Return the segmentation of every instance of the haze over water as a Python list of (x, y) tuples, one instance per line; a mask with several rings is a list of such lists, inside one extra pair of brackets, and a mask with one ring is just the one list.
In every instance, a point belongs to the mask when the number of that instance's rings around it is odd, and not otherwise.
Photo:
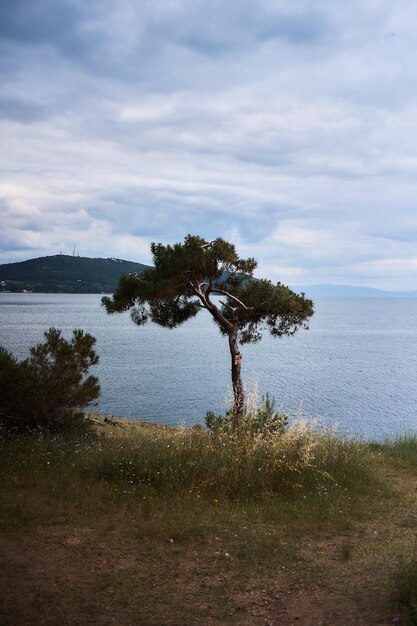
[[(244, 383), (250, 388), (257, 384), (261, 393), (268, 392), (274, 396), (277, 404), (293, 416), (301, 412), (307, 417), (319, 417), (327, 425), (337, 424), (339, 431), (379, 439), (385, 436), (417, 431), (417, 299), (320, 298), (315, 301), (316, 313), (311, 321), (309, 331), (300, 331), (292, 338), (274, 339), (266, 334), (259, 344), (242, 347)], [(100, 305), (100, 295), (4, 294), (0, 296), (0, 343), (20, 358), (26, 357), (30, 345), (42, 340), (44, 331), (51, 326), (59, 327), (69, 337), (73, 328), (82, 328), (96, 337), (100, 364), (91, 371), (100, 378), (102, 392), (96, 411), (121, 417), (142, 419), (175, 425), (182, 421), (187, 425), (203, 421), (206, 411), (224, 412), (227, 398), (230, 394), (230, 361), (227, 342), (204, 311), (182, 327), (171, 331), (151, 324), (138, 329), (127, 314), (108, 316)]]

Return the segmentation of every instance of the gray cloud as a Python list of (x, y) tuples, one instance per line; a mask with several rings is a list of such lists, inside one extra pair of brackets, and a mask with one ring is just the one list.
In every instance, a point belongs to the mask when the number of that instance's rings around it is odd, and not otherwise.
[(10, 120), (23, 123), (28, 123), (44, 119), (47, 115), (47, 113), (42, 106), (28, 100), (23, 100), (16, 98), (0, 97), (0, 119)]
[(75, 3), (62, 1), (58, 2), (51, 0), (4, 0), (0, 5), (0, 36), (5, 39), (18, 41), (28, 45), (42, 43), (50, 41), (57, 41), (67, 40), (76, 29), (79, 16)]
[[(184, 19), (179, 30), (179, 35), (174, 36), (175, 40), (201, 53), (208, 55), (230, 53), (237, 50), (248, 49), (261, 42), (273, 40), (282, 40), (290, 44), (299, 45), (311, 45), (320, 41), (327, 35), (328, 27), (326, 15), (307, 8), (302, 11), (289, 12), (288, 9), (275, 11), (266, 10), (258, 3), (248, 3), (223, 5), (217, 1), (205, 6), (205, 10), (198, 10)], [(178, 33), (178, 24), (174, 23)]]

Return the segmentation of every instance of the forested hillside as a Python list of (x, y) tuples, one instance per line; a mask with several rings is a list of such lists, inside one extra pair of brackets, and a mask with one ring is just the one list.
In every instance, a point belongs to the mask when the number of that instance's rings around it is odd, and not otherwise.
[(0, 265), (0, 290), (16, 292), (27, 291), (57, 293), (93, 293), (112, 292), (116, 287), (120, 276), (135, 272), (142, 272), (147, 266), (143, 264), (114, 258), (91, 258), (66, 255), (56, 255), (37, 258), (21, 262)]

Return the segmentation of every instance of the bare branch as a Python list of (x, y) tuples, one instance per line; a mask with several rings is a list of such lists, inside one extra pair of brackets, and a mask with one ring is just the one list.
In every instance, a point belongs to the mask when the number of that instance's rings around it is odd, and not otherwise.
[(203, 299), (204, 295), (200, 287), (200, 285), (196, 286), (189, 278), (187, 281), (189, 285), (192, 289), (195, 294), (196, 295), (201, 299)]
[(227, 291), (218, 287), (219, 286), (213, 285), (212, 284), (212, 283), (203, 282), (199, 284), (200, 289), (202, 285), (208, 285), (210, 289), (210, 291), (213, 290), (217, 293), (225, 295), (236, 302), (242, 307), (246, 310), (252, 310), (255, 308), (253, 307), (248, 307), (240, 300), (238, 298)]
[[(198, 285), (198, 287), (190, 280), (188, 280), (188, 283), (197, 297), (199, 298), (202, 304), (201, 306), (210, 312), (211, 315), (216, 319), (219, 324), (229, 332), (233, 331), (233, 325), (228, 319), (223, 316), (218, 308), (210, 299), (210, 293), (213, 287), (210, 280), (210, 283), (204, 282)], [(208, 285), (208, 289), (204, 293), (200, 287), (203, 285)]]
[(234, 312), (236, 311), (236, 307), (233, 307), (225, 302), (220, 300), (219, 302), (225, 307), (230, 309), (230, 310)]
[(246, 310), (253, 310), (254, 307), (248, 307), (241, 301), (235, 296), (224, 290), (216, 288), (215, 286), (215, 290), (219, 293), (225, 295), (236, 302), (242, 307)]

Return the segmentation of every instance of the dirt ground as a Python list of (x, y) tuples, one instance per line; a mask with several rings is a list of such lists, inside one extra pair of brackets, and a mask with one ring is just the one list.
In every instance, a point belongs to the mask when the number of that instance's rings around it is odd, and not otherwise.
[(4, 626), (49, 626), (220, 625), (380, 626), (399, 622), (390, 595), (399, 568), (415, 551), (417, 524), (417, 487), (415, 477), (396, 469), (390, 477), (398, 496), (394, 506), (375, 508), (371, 521), (340, 534), (325, 533), (322, 537), (300, 537), (296, 545), (288, 545), (282, 539), (263, 563), (250, 561), (250, 545), (242, 546), (237, 538), (228, 540), (224, 536), (183, 540), (170, 537), (154, 539), (143, 537), (138, 527), (128, 525), (113, 525), (105, 516), (90, 528), (80, 528), (67, 525), (37, 528), (32, 534), (8, 532), (0, 538), (0, 623)]

